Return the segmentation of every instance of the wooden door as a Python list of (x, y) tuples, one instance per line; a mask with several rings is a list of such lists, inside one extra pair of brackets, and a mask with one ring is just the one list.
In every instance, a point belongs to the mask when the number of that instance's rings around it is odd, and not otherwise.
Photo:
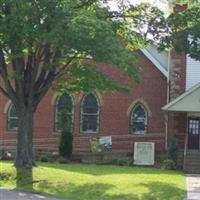
[(200, 118), (189, 118), (188, 127), (188, 149), (199, 150), (200, 150)]

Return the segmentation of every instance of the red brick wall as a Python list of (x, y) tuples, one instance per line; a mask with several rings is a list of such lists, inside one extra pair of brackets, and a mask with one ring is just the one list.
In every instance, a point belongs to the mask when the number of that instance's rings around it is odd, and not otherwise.
[[(172, 51), (171, 52), (171, 57), (170, 76), (170, 99), (168, 100), (172, 101), (183, 93), (185, 92), (186, 84), (186, 55), (183, 53), (178, 53), (174, 50)], [(174, 6), (174, 11), (177, 12), (182, 12), (186, 10), (187, 8), (187, 4), (179, 5), (178, 4)]]
[(169, 113), (169, 118), (168, 125), (169, 123), (168, 136), (168, 144), (170, 144), (170, 141), (173, 136), (174, 136), (178, 139), (179, 149), (183, 150), (184, 149), (186, 133), (187, 133), (187, 113), (186, 113), (173, 112)]
[[(170, 78), (170, 101), (172, 101), (185, 92), (186, 86), (186, 55), (182, 53), (183, 54), (179, 54), (172, 50), (171, 55)], [(175, 135), (178, 139), (180, 149), (184, 149), (186, 133), (187, 133), (187, 113), (173, 112), (175, 113), (170, 113), (168, 114), (169, 118), (168, 125), (168, 146), (170, 142), (171, 138)], [(174, 8), (178, 11), (184, 11), (186, 7), (185, 8), (185, 4), (182, 8), (182, 6), (178, 6)]]
[[(163, 74), (140, 52), (142, 72), (141, 75), (142, 83), (138, 85), (131, 81), (132, 89), (130, 94), (122, 93), (118, 92), (114, 93), (110, 92), (101, 96), (100, 115), (100, 126), (98, 134), (88, 134), (86, 135), (80, 134), (80, 108), (81, 94), (75, 97), (74, 130), (74, 153), (89, 152), (89, 139), (93, 137), (104, 136), (112, 136), (113, 144), (113, 152), (125, 152), (129, 153), (133, 152), (133, 147), (134, 141), (151, 141), (156, 142), (156, 151), (164, 151), (164, 142), (165, 130), (163, 113), (160, 108), (166, 104), (167, 94), (167, 81)], [(37, 149), (42, 149), (48, 151), (57, 150), (57, 145), (58, 137), (54, 132), (54, 118), (55, 106), (53, 101), (54, 91), (49, 91), (40, 104), (35, 114), (34, 121), (34, 147)], [(132, 103), (139, 99), (142, 99), (148, 106), (149, 111), (148, 126), (148, 133), (142, 136), (132, 135), (129, 134), (130, 130), (130, 116), (128, 112)], [(4, 109), (7, 99), (1, 95), (0, 98), (0, 142), (12, 149), (16, 143), (16, 133), (10, 133), (6, 131), (6, 126), (7, 116), (4, 112)], [(101, 63), (100, 68), (112, 77), (124, 83), (130, 82), (121, 72), (108, 65), (102, 64)]]
[(179, 96), (183, 93), (185, 92), (186, 82), (186, 55), (184, 54), (179, 54), (174, 51), (172, 51), (171, 56), (171, 60), (170, 77), (170, 101), (171, 101)]
[(174, 9), (175, 12), (182, 12), (186, 10), (187, 10), (188, 6), (187, 4), (176, 4), (173, 9)]
[[(184, 54), (179, 54), (172, 50), (171, 54), (171, 58), (170, 77), (170, 95), (169, 100), (172, 101), (185, 92), (186, 84), (186, 55)], [(168, 130), (168, 144), (170, 143), (170, 139), (175, 135), (178, 139), (179, 144), (179, 148), (183, 150), (185, 145), (185, 139), (187, 132), (187, 113), (183, 113), (176, 112), (172, 113), (169, 113)], [(183, 5), (176, 4), (173, 9), (174, 9), (174, 12), (183, 12), (187, 9), (188, 5), (186, 4), (181, 4)]]

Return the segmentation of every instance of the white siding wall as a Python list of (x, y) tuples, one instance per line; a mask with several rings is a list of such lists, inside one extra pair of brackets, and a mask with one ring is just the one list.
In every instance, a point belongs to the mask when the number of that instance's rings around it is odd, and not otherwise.
[(187, 65), (186, 76), (186, 90), (187, 90), (193, 86), (200, 82), (200, 61), (197, 61), (193, 59), (188, 56), (187, 57), (187, 62), (186, 67)]

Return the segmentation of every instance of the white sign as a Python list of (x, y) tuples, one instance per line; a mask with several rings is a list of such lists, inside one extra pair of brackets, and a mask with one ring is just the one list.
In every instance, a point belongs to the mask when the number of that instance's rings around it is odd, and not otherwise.
[(100, 145), (101, 145), (103, 150), (107, 151), (111, 151), (112, 149), (112, 137), (110, 136), (103, 136), (105, 137), (100, 137), (99, 140)]
[(134, 145), (134, 164), (137, 165), (154, 165), (155, 161), (155, 143), (151, 142), (135, 142)]

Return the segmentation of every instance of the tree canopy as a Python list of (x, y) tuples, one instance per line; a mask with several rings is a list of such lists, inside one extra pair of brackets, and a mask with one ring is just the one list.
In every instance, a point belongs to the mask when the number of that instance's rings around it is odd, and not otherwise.
[[(83, 62), (83, 60), (93, 60), (97, 62), (103, 62), (113, 64), (129, 73), (129, 76), (138, 80), (139, 67), (136, 64), (136, 59), (133, 54), (129, 49), (124, 48), (119, 37), (123, 35), (128, 26), (121, 20), (114, 19), (113, 14), (97, 0), (48, 0), (38, 1), (20, 0), (16, 1), (12, 0), (1, 0), (0, 15), (0, 74), (4, 83), (0, 88), (3, 93), (10, 98), (17, 104), (17, 96), (24, 97), (19, 100), (26, 102), (27, 97), (32, 97), (36, 105), (49, 88), (53, 81), (64, 78), (65, 86), (68, 89), (76, 89), (87, 90), (91, 87), (92, 88), (98, 87), (103, 90), (108, 88), (117, 89), (117, 84), (113, 81), (109, 81), (102, 73), (98, 73), (98, 77), (95, 82), (88, 81), (89, 85), (86, 82), (87, 77), (95, 77), (97, 71), (93, 65), (88, 62)], [(133, 47), (136, 48), (140, 45), (138, 40)], [(80, 89), (75, 84), (82, 85)], [(11, 64), (9, 70), (7, 64)]]
[(160, 21), (158, 26), (159, 28), (155, 34), (155, 38), (157, 36), (158, 40), (158, 44), (162, 50), (166, 48), (170, 49), (174, 49), (178, 52), (181, 53), (185, 53), (189, 55), (191, 57), (197, 60), (200, 60), (200, 8), (199, 4), (195, 1), (190, 1), (189, 7), (188, 4), (182, 5), (183, 4), (180, 5), (185, 6), (185, 10), (180, 11), (176, 11), (172, 13), (166, 18), (162, 18), (162, 20)]
[[(62, 91), (74, 92), (79, 91), (89, 91), (97, 89), (104, 91), (109, 89), (113, 90), (124, 89), (128, 86), (122, 86), (114, 80), (111, 80), (97, 68), (97, 63), (105, 63), (110, 64), (126, 72), (130, 78), (138, 82), (140, 70), (137, 59), (132, 50), (136, 50), (144, 45), (148, 42), (147, 37), (149, 30), (145, 21), (152, 25), (156, 18), (159, 12), (157, 9), (142, 5), (137, 7), (128, 4), (123, 0), (118, 1), (121, 6), (119, 10), (114, 12), (109, 9), (105, 1), (95, 0), (7, 0), (0, 0), (0, 91), (11, 100), (15, 107), (19, 120), (19, 124), (17, 138), (17, 154), (16, 165), (21, 166), (28, 165), (32, 166), (33, 162), (32, 144), (33, 130), (33, 114), (41, 100), (50, 88), (55, 85)], [(148, 28), (145, 33), (141, 36), (140, 29)]]

